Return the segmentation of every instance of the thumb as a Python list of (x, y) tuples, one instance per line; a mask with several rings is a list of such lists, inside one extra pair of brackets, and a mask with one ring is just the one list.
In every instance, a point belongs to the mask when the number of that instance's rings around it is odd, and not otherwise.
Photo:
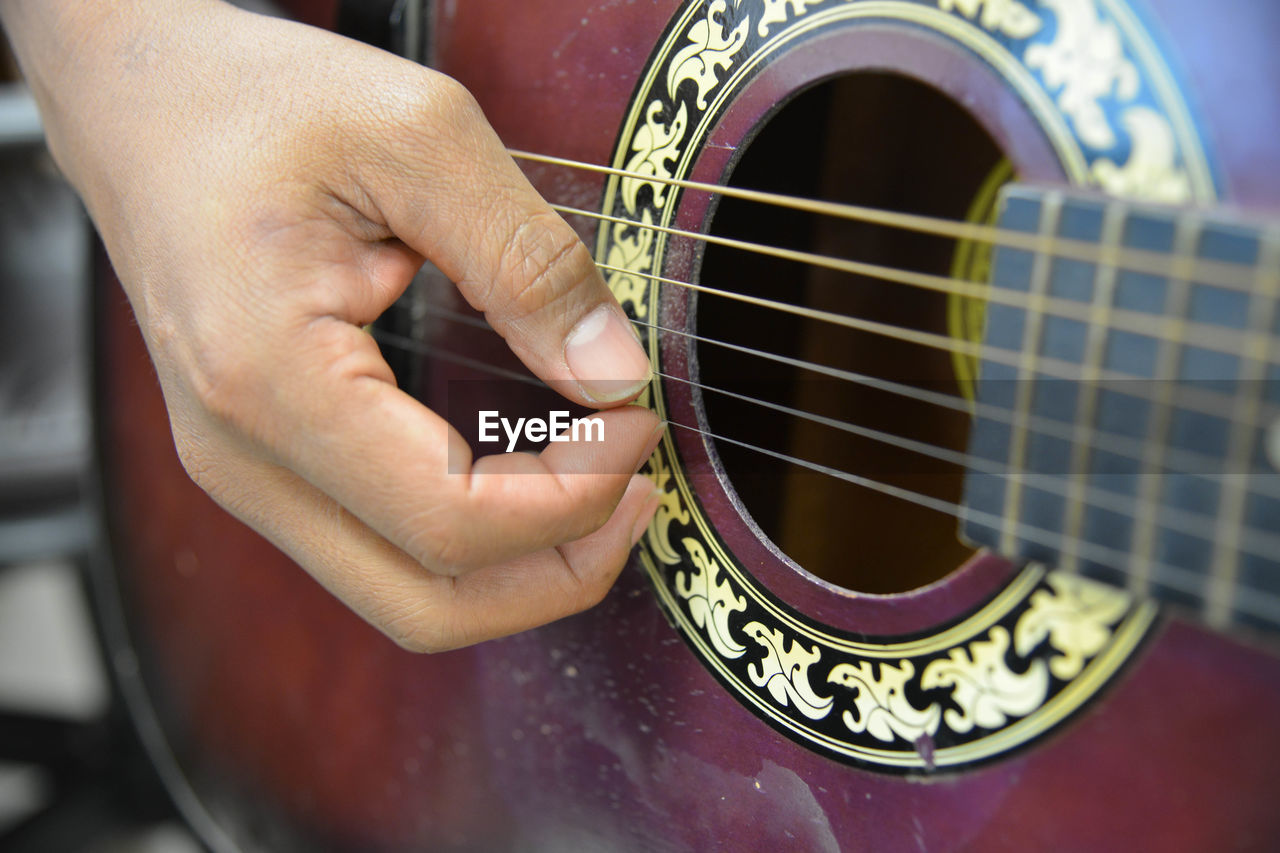
[(428, 84), (425, 109), (409, 115), (416, 127), (381, 137), (386, 148), (376, 199), (390, 229), (405, 243), (432, 262), (454, 281), (470, 304), (482, 312), (525, 365), (555, 389), (577, 402), (597, 406), (614, 405), (634, 398), (651, 378), (651, 366), (630, 324), (576, 233), (545, 203), (518, 168), (468, 92), (452, 79), (425, 69)]

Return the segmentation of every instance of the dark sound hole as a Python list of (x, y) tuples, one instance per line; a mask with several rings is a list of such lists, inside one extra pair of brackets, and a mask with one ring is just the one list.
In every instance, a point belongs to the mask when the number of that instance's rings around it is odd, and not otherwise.
[[(835, 79), (799, 95), (766, 123), (733, 170), (732, 185), (960, 220), (1003, 155), (965, 110), (933, 88), (897, 75), (866, 73)], [(722, 441), (715, 444), (728, 479), (758, 526), (785, 553), (807, 571), (831, 583), (863, 592), (890, 593), (914, 589), (943, 577), (972, 553), (957, 537), (956, 518)], [(698, 335), (959, 397), (949, 352), (704, 294), (698, 297), (696, 321)], [(968, 425), (967, 414), (701, 342), (697, 352), (701, 383), (952, 450), (964, 451)], [(961, 497), (963, 471), (938, 460), (711, 392), (702, 393), (707, 426), (713, 433), (954, 503)], [(942, 335), (948, 334), (946, 295), (709, 245), (701, 262), (701, 281), (710, 286)], [(949, 275), (956, 247), (952, 240), (724, 198), (714, 213), (710, 232), (756, 242), (941, 275)]]

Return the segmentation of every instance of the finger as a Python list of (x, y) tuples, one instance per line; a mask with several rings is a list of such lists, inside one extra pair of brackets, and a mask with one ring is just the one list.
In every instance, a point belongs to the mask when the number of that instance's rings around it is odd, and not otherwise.
[(628, 480), (656, 445), (659, 420), (650, 410), (632, 406), (601, 412), (604, 440), (555, 443), (540, 456), (501, 454), (474, 463), (460, 435), (434, 413), (384, 380), (385, 365), (373, 341), (353, 326), (332, 320), (310, 325), (273, 365), (288, 380), (276, 383), (265, 444), (274, 450), (277, 461), (295, 470), (419, 562), (439, 572), (457, 573), (579, 538), (603, 524), (622, 495)]
[(659, 497), (651, 481), (639, 474), (630, 479), (625, 494), (608, 522), (595, 532), (579, 540), (457, 578), (451, 613), (451, 639), (464, 645), (533, 628), (587, 609), (599, 602), (613, 584), (636, 543), (656, 511)]
[(650, 364), (630, 324), (576, 233), (543, 201), (508, 154), (470, 95), (451, 79), (428, 72), (424, 113), (409, 116), (413, 126), (379, 138), (385, 150), (365, 179), (392, 231), (447, 274), (533, 372), (573, 400), (598, 406), (631, 400), (651, 378)]
[[(629, 445), (639, 440), (644, 448), (636, 455), (621, 455), (606, 443), (570, 442), (552, 444), (540, 454), (495, 454), (481, 458), (472, 466), (468, 500), (452, 502), (438, 509), (436, 523), (426, 536), (438, 535), (450, 544), (446, 551), (438, 542), (434, 553), (437, 572), (461, 575), (474, 569), (515, 558), (536, 549), (571, 542), (598, 530), (608, 520), (634, 473), (653, 450), (664, 431), (651, 410), (631, 406), (601, 414), (606, 434)], [(617, 467), (623, 459), (627, 467)]]
[(531, 628), (591, 607), (606, 593), (625, 561), (630, 548), (657, 508), (653, 483), (638, 475), (631, 478), (622, 500), (607, 523), (595, 534), (559, 549), (550, 549), (458, 579), (432, 574), (337, 504), (333, 499), (285, 468), (258, 458), (219, 453), (220, 481), (228, 485), (217, 498), (229, 511), (261, 532), (363, 618), (404, 647), (416, 651), (442, 651)]

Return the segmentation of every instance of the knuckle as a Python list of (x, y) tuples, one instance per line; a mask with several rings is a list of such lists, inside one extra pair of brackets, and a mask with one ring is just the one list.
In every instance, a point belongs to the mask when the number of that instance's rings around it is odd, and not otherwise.
[(384, 633), (400, 648), (415, 654), (433, 654), (449, 650), (452, 646), (444, 641), (439, 631), (414, 620), (405, 619), (396, 621), (385, 626)]
[(451, 524), (420, 518), (409, 523), (410, 531), (404, 537), (404, 550), (417, 562), (435, 573), (447, 576), (456, 576), (468, 570), (479, 567), (479, 562), (476, 544), (471, 538), (464, 536)]
[(374, 622), (384, 634), (401, 648), (414, 654), (431, 654), (447, 651), (460, 645), (447, 619), (447, 609), (438, 607), (433, 600), (427, 599), (411, 604), (399, 603), (383, 613), (375, 615)]
[(175, 449), (181, 464), (192, 481), (204, 491), (210, 492), (213, 486), (213, 458), (206, 443), (198, 434), (175, 426), (173, 433)]
[(511, 282), (511, 288), (506, 297), (511, 313), (518, 317), (526, 317), (540, 312), (560, 301), (591, 276), (594, 269), (589, 253), (577, 236), (557, 215), (550, 211), (539, 211), (525, 217), (509, 235), (500, 255), (497, 282)]
[(429, 126), (443, 126), (444, 131), (452, 133), (471, 126), (478, 121), (483, 121), (483, 114), (476, 99), (466, 87), (451, 77), (441, 74), (432, 74), (429, 85), (420, 89), (421, 99), (411, 106), (415, 119)]
[(482, 563), (474, 542), (464, 537), (456, 535), (448, 535), (443, 537), (437, 537), (432, 545), (422, 549), (424, 556), (439, 574), (456, 577), (470, 570), (481, 567)]
[(206, 413), (221, 423), (238, 428), (246, 426), (256, 393), (259, 367), (255, 360), (234, 349), (195, 343), (191, 349), (188, 382), (195, 401)]
[(260, 520), (269, 517), (253, 490), (245, 490), (237, 487), (237, 478), (233, 475), (234, 465), (227, 464), (228, 450), (203, 432), (182, 426), (179, 417), (173, 417), (174, 446), (179, 460), (189, 479), (220, 506), (237, 517), (255, 524), (254, 519)]
[(365, 377), (389, 384), (395, 384), (395, 377), (372, 337), (353, 324), (326, 318), (308, 325), (305, 333), (298, 337), (296, 351), (312, 377), (326, 387), (348, 382), (357, 377)]

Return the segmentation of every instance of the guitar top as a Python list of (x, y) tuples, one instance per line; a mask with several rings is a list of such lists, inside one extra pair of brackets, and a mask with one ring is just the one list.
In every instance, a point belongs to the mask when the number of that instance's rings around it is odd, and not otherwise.
[[(466, 84), (538, 189), (581, 233), (660, 374), (641, 399), (672, 424), (646, 470), (665, 495), (659, 512), (609, 598), (589, 612), (519, 636), (429, 658), (405, 653), (351, 614), (278, 551), (216, 507), (181, 470), (153, 370), (119, 289), (105, 269), (99, 297), (99, 422), (118, 597), (99, 602), (116, 655), (151, 749), (189, 819), (211, 846), (255, 850), (1270, 850), (1280, 844), (1280, 645), (1280, 310), (1280, 58), (1280, 6), (1161, 0), (741, 0), (521, 3), (408, 3), (393, 44)], [(405, 390), (443, 411), (462, 380), (485, 401), (510, 400), (514, 359), (437, 272), (425, 271), (374, 332)], [(324, 11), (299, 1), (295, 14), (327, 27)]]

